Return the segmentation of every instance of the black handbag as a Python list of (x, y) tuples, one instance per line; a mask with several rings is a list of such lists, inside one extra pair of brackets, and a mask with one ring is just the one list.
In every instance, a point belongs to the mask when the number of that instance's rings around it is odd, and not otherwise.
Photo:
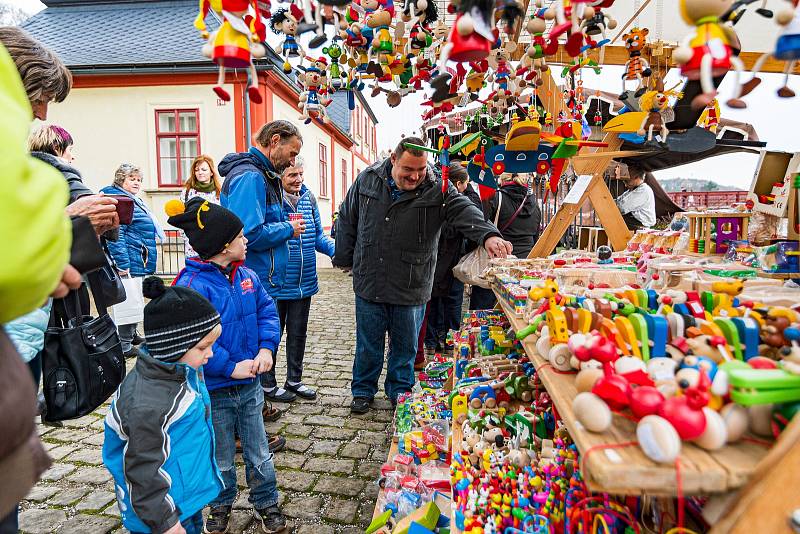
[(125, 301), (127, 297), (124, 286), (118, 272), (118, 267), (108, 249), (105, 238), (101, 239), (103, 249), (107, 260), (106, 265), (86, 277), (90, 279), (98, 286), (106, 304), (112, 306)]
[(81, 274), (90, 273), (102, 268), (108, 264), (108, 260), (103, 250), (90, 220), (86, 217), (72, 217), (72, 243), (69, 263)]
[(79, 299), (76, 291), (71, 291), (65, 298), (54, 300), (49, 326), (45, 334), (45, 342), (42, 355), (43, 377), (43, 388), (46, 405), (43, 420), (52, 422), (81, 417), (90, 413), (108, 399), (120, 385), (126, 373), (125, 362), (116, 326), (107, 312), (106, 304), (100, 289), (90, 278), (90, 287), (98, 312), (97, 318), (81, 314)]

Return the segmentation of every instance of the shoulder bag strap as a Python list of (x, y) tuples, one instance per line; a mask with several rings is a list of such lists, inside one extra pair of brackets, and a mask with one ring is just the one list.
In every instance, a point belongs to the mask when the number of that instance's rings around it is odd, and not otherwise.
[[(497, 191), (498, 199), (498, 203), (496, 212), (494, 220), (494, 226), (498, 228), (498, 224), (501, 210), (502, 200), (503, 197), (501, 192), (499, 188)], [(502, 229), (501, 232), (502, 234)]]
[(528, 199), (530, 195), (526, 194), (519, 206), (509, 220), (505, 223), (503, 227), (499, 229), (501, 233), (505, 231), (513, 222), (519, 214), (524, 205)]

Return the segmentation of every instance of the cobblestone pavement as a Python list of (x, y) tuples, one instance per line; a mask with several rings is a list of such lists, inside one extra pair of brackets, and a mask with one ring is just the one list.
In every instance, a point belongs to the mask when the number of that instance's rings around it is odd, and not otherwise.
[[(320, 270), (320, 293), (312, 299), (303, 382), (318, 389), (318, 399), (313, 402), (298, 401), (290, 405), (279, 405), (285, 412), (278, 422), (267, 424), (268, 433), (279, 433), (287, 438), (287, 448), (274, 456), (283, 510), (295, 526), (296, 534), (362, 533), (371, 518), (378, 489), (375, 483), (381, 464), (386, 460), (389, 446), (388, 428), (391, 417), (389, 401), (380, 393), (372, 411), (364, 416), (351, 416), (349, 412), (351, 371), (355, 342), (354, 301), (351, 278), (336, 269)], [(57, 532), (89, 534), (127, 531), (121, 527), (110, 475), (102, 464), (103, 420), (109, 405), (103, 405), (91, 415), (65, 423), (63, 429), (39, 425), (42, 439), (54, 463), (21, 504), (20, 529), (27, 533)], [(230, 533), (259, 533), (252, 521), (241, 456), (237, 454), (240, 492), (234, 507)], [(279, 384), (286, 378), (283, 345), (278, 354)]]

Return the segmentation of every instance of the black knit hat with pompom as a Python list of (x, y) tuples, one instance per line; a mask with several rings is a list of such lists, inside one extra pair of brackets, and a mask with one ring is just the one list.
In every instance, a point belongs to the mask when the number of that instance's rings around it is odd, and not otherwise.
[(220, 316), (211, 303), (204, 297), (193, 289), (180, 286), (166, 286), (161, 278), (151, 275), (143, 281), (143, 295), (152, 300), (144, 307), (144, 329), (147, 350), (150, 355), (162, 361), (175, 362), (207, 335), (220, 321)]

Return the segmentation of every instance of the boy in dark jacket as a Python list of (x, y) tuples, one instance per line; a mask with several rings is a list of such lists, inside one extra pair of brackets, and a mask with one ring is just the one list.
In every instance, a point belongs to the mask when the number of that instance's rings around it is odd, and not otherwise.
[(144, 281), (143, 292), (151, 300), (144, 309), (144, 328), (148, 350), (137, 359), (135, 368), (125, 379), (114, 396), (105, 423), (105, 437), (103, 447), (103, 462), (114, 478), (118, 505), (124, 526), (133, 533), (198, 534), (202, 531), (202, 508), (219, 494), (223, 486), (215, 461), (213, 428), (209, 411), (210, 401), (200, 368), (212, 357), (212, 346), (221, 333), (219, 314), (209, 302), (195, 291), (184, 288), (166, 288), (161, 278), (151, 277)]
[(246, 239), (243, 233), (243, 223), (233, 212), (196, 196), (185, 205), (176, 200), (167, 203), (168, 223), (185, 232), (191, 246), (198, 254), (199, 258), (189, 258), (173, 284), (193, 288), (208, 299), (221, 314), (222, 334), (214, 346), (215, 357), (204, 369), (210, 394), (215, 435), (216, 460), (221, 471), (224, 489), (211, 505), (204, 532), (209, 534), (226, 532), (237, 491), (237, 478), (234, 460), (236, 451), (235, 433), (240, 435), (246, 468), (246, 476), (250, 489), (249, 500), (255, 508), (255, 517), (267, 534), (286, 530), (286, 521), (278, 506), (278, 494), (273, 458), (266, 436), (262, 415), (264, 393), (256, 377), (272, 368), (274, 354), (280, 341), (280, 328), (276, 307), (255, 273), (242, 265), (246, 255)]

